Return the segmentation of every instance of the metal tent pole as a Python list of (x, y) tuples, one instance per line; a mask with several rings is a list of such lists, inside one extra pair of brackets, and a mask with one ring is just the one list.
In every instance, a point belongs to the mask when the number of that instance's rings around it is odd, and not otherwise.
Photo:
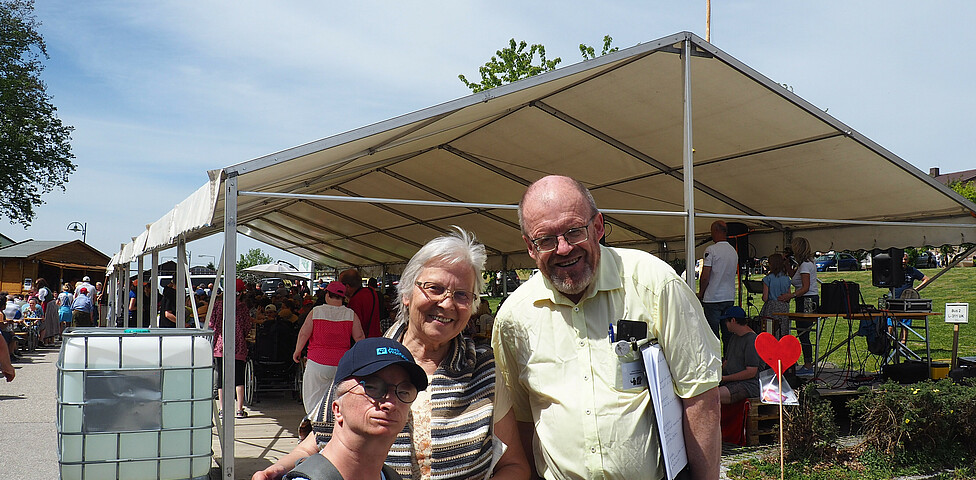
[(157, 250), (153, 250), (151, 254), (150, 279), (151, 290), (150, 301), (150, 312), (151, 316), (150, 321), (150, 327), (158, 327), (158, 297), (159, 293), (158, 289), (159, 281), (158, 277), (159, 255)]
[[(144, 255), (140, 254), (138, 257), (137, 266), (137, 284), (135, 294), (137, 303), (135, 321), (135, 325), (128, 325), (131, 327), (138, 327), (142, 325), (145, 320), (144, 318), (144, 295), (142, 294), (145, 281), (143, 274), (144, 268)], [(122, 320), (126, 325), (127, 323), (128, 316), (126, 311), (126, 320)]]
[(234, 412), (235, 372), (233, 359), (236, 348), (235, 328), (236, 310), (236, 249), (238, 192), (237, 191), (237, 172), (229, 172), (225, 181), (224, 244), (223, 261), (225, 272), (222, 331), (223, 351), (229, 353), (228, 360), (223, 362), (223, 400), (221, 408), (225, 412), (221, 435), (222, 467), (222, 477), (226, 480), (234, 480), (234, 429), (235, 417)]
[(176, 323), (177, 328), (183, 328), (186, 324), (186, 311), (185, 307), (186, 297), (186, 287), (188, 279), (186, 273), (186, 242), (185, 237), (180, 236), (177, 245), (177, 271), (175, 272), (176, 278), (176, 296), (177, 302), (175, 306), (177, 320)]
[(692, 44), (690, 38), (686, 38), (682, 44), (682, 51), (681, 55), (682, 65), (683, 95), (683, 167), (684, 204), (686, 216), (685, 235), (685, 255), (686, 259), (685, 272), (685, 280), (691, 288), (695, 291), (695, 218), (694, 195), (693, 156), (692, 99), (691, 94), (691, 52)]

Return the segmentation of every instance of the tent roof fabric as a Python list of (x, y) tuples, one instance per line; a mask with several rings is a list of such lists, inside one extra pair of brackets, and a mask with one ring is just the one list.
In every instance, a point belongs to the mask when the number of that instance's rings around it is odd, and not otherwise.
[[(223, 231), (224, 179), (236, 175), (239, 189), (237, 223), (241, 233), (325, 265), (403, 265), (424, 242), (456, 225), (474, 232), (489, 250), (489, 269), (535, 266), (525, 251), (514, 209), (527, 185), (547, 174), (570, 175), (589, 187), (601, 209), (683, 212), (683, 69), (680, 48), (685, 39), (693, 44), (690, 71), (694, 157), (695, 212), (718, 216), (745, 216), (758, 257), (773, 252), (791, 235), (806, 236), (815, 250), (956, 244), (976, 240), (975, 205), (833, 117), (691, 33), (683, 32), (550, 72), (209, 173), (210, 181), (154, 224), (115, 260), (128, 261), (143, 252), (172, 246), (181, 234), (187, 241)], [(669, 260), (684, 253), (685, 220), (681, 215), (607, 214), (609, 244), (644, 248)], [(262, 197), (250, 191), (488, 204), (482, 207), (340, 202), (317, 198)], [(956, 224), (936, 227), (833, 224), (815, 219)], [(695, 236), (706, 239), (713, 216), (695, 218)], [(764, 216), (799, 220), (769, 220)]]

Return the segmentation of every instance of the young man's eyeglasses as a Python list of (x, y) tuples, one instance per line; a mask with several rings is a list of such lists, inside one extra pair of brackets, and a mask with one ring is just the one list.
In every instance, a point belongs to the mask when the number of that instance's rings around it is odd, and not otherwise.
[(474, 299), (474, 293), (462, 290), (452, 290), (441, 284), (433, 282), (418, 282), (414, 284), (420, 288), (426, 297), (432, 301), (439, 303), (449, 296), (451, 296), (455, 304), (459, 306), (467, 307), (471, 305)]
[(597, 215), (593, 215), (586, 224), (580, 227), (573, 228), (568, 230), (561, 235), (555, 235), (543, 236), (529, 240), (533, 243), (538, 253), (547, 253), (556, 250), (559, 244), (559, 237), (562, 237), (570, 245), (576, 245), (584, 242), (588, 240), (588, 229)]
[[(413, 402), (417, 397), (418, 391), (415, 385), (408, 381), (401, 382), (397, 384), (391, 384), (376, 376), (369, 376), (358, 379), (357, 383), (362, 386), (366, 395), (371, 398), (377, 400), (383, 400), (391, 388), (393, 389), (396, 397), (403, 403), (408, 404)], [(351, 389), (346, 391), (358, 394)]]

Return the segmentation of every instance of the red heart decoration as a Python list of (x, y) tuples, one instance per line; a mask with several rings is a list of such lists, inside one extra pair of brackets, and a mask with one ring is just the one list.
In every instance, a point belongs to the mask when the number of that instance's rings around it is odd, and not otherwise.
[(794, 335), (787, 335), (778, 340), (771, 334), (767, 332), (763, 332), (756, 337), (755, 344), (756, 350), (760, 357), (776, 371), (777, 375), (782, 375), (782, 372), (796, 363), (800, 356), (801, 352), (801, 346), (799, 341)]

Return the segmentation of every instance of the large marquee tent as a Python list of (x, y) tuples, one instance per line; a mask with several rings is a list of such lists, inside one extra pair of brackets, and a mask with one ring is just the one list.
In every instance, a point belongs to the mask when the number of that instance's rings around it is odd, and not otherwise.
[[(209, 172), (209, 181), (129, 243), (111, 261), (121, 270), (144, 255), (224, 232), (228, 275), (233, 275), (237, 232), (326, 265), (372, 267), (396, 270), (426, 241), (456, 225), (474, 232), (489, 250), (489, 270), (535, 266), (525, 251), (514, 208), (528, 184), (547, 174), (571, 175), (589, 187), (608, 222), (607, 244), (648, 250), (668, 260), (693, 259), (715, 218), (748, 224), (755, 255), (771, 253), (797, 234), (808, 238), (815, 250), (958, 244), (976, 241), (976, 206), (837, 119), (690, 32), (683, 32), (388, 120)], [(233, 469), (232, 442), (225, 442), (225, 468)], [(225, 302), (225, 318), (233, 318), (233, 302)]]

